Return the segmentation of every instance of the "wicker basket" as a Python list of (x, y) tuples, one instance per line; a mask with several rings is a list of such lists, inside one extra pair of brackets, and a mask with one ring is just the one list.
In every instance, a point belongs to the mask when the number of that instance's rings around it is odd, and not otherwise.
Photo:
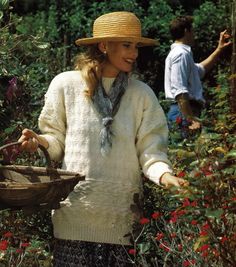
[[(47, 167), (38, 167), (15, 165), (8, 165), (0, 166), (0, 209), (11, 208), (11, 209), (38, 208), (56, 209), (60, 207), (59, 202), (65, 199), (73, 189), (78, 182), (84, 180), (85, 176), (80, 175), (80, 174), (59, 169), (52, 168), (51, 160), (47, 151), (44, 147), (40, 146), (39, 147), (43, 152), (46, 158)], [(21, 143), (15, 142), (16, 143), (11, 143), (4, 146), (0, 147), (0, 152), (9, 146), (18, 145)]]

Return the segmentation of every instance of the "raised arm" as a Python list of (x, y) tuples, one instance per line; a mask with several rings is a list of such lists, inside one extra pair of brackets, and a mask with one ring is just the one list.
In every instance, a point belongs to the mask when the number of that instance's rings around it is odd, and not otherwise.
[(200, 64), (204, 67), (206, 72), (210, 71), (215, 64), (219, 58), (221, 54), (224, 49), (232, 44), (231, 40), (230, 42), (229, 39), (230, 35), (226, 32), (228, 31), (226, 30), (222, 32), (221, 31), (217, 48), (214, 50), (212, 54), (203, 61)]

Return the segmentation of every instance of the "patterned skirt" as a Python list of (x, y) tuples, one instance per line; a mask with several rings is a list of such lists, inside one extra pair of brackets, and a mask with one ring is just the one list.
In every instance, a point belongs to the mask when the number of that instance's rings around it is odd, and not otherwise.
[(99, 243), (81, 241), (73, 240), (66, 240), (56, 239), (55, 242), (53, 257), (53, 266), (56, 267), (84, 267), (82, 266), (91, 267), (132, 267), (136, 266), (128, 252), (129, 247), (127, 246)]

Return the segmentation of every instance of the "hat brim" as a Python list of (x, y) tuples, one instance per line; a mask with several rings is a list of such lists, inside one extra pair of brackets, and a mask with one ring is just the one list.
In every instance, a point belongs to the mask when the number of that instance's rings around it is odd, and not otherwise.
[(106, 41), (115, 41), (113, 42), (126, 41), (135, 42), (139, 43), (140, 46), (151, 46), (158, 45), (160, 41), (152, 39), (143, 37), (132, 37), (122, 36), (116, 37), (112, 36), (114, 37), (95, 37), (78, 39), (75, 41), (76, 45), (81, 46), (86, 45), (90, 45)]

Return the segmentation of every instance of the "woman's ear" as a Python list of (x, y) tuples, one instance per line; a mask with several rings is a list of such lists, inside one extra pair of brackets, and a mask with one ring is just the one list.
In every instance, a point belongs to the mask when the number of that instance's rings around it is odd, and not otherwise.
[(98, 47), (100, 51), (104, 54), (106, 54), (107, 53), (106, 48), (106, 43), (104, 42), (100, 42), (99, 44), (98, 42)]

